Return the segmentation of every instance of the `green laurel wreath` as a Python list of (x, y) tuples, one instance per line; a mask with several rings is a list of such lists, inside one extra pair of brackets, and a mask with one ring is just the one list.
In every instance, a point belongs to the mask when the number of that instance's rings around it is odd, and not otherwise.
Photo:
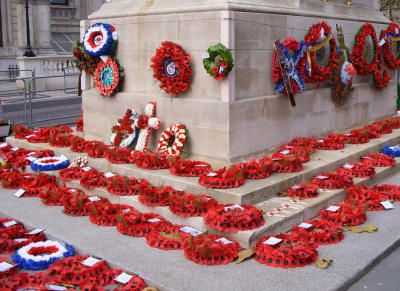
[(231, 54), (230, 50), (220, 43), (216, 44), (216, 45), (209, 47), (207, 51), (209, 55), (209, 57), (203, 59), (203, 63), (204, 67), (210, 76), (211, 75), (215, 80), (220, 80), (226, 77), (232, 69), (234, 67), (232, 54)]

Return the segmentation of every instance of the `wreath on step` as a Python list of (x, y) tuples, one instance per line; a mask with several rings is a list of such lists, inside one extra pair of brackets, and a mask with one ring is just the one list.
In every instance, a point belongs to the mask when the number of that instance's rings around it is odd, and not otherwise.
[(179, 124), (174, 124), (169, 126), (166, 130), (164, 130), (160, 137), (158, 144), (158, 151), (165, 154), (169, 156), (172, 155), (180, 155), (183, 149), (187, 139), (186, 134), (186, 130), (184, 125), (177, 123)]
[(234, 67), (232, 54), (231, 54), (230, 50), (220, 43), (217, 44), (208, 48), (207, 53), (204, 54), (203, 63), (204, 67), (209, 75), (210, 75), (216, 80), (221, 80), (228, 76), (229, 73), (232, 69)]

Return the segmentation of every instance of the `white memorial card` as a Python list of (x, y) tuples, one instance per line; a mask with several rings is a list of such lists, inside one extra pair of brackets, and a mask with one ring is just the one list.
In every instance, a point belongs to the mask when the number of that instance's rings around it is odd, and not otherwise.
[(131, 275), (124, 272), (123, 272), (113, 280), (116, 280), (114, 281), (121, 283), (121, 284), (125, 284), (129, 282), (134, 276)]
[(330, 205), (332, 206), (327, 207), (325, 210), (332, 212), (337, 212), (340, 208), (340, 206)]
[(13, 195), (19, 198), (22, 197), (25, 192), (25, 189), (20, 189)]
[(282, 240), (282, 239), (274, 237), (272, 237), (268, 238), (265, 242), (264, 240), (263, 244), (267, 244), (273, 246), (281, 242)]

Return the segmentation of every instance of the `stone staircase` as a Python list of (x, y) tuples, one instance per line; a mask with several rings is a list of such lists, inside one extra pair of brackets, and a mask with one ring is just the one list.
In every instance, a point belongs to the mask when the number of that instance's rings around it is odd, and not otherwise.
[[(311, 161), (305, 164), (302, 171), (294, 173), (274, 173), (268, 178), (261, 180), (247, 180), (243, 186), (238, 188), (225, 190), (204, 188), (197, 183), (198, 178), (172, 176), (168, 169), (158, 170), (147, 170), (141, 169), (132, 164), (113, 164), (102, 158), (98, 159), (88, 157), (88, 166), (100, 171), (113, 173), (130, 177), (144, 178), (157, 187), (169, 185), (188, 193), (205, 194), (212, 196), (221, 203), (231, 203), (252, 204), (264, 212), (265, 224), (261, 227), (256, 229), (234, 233), (222, 233), (206, 226), (203, 221), (202, 217), (192, 217), (186, 218), (173, 214), (168, 207), (153, 207), (144, 205), (140, 203), (137, 196), (119, 196), (110, 194), (105, 188), (89, 189), (81, 186), (78, 181), (66, 181), (67, 186), (82, 189), (87, 195), (96, 195), (108, 198), (113, 203), (119, 203), (131, 205), (142, 212), (154, 212), (163, 216), (172, 223), (190, 225), (202, 231), (208, 231), (212, 233), (227, 235), (239, 241), (244, 248), (252, 247), (263, 235), (288, 231), (294, 225), (300, 223), (304, 220), (315, 217), (322, 208), (326, 205), (343, 201), (347, 192), (343, 189), (326, 191), (320, 189), (320, 195), (316, 198), (298, 201), (285, 197), (277, 197), (276, 194), (285, 191), (287, 187), (299, 183), (308, 183), (312, 177), (320, 173), (333, 172), (341, 165), (347, 162), (357, 162), (362, 155), (377, 152), (385, 145), (400, 143), (400, 129), (396, 129), (390, 134), (382, 135), (380, 139), (375, 139), (366, 144), (354, 145), (347, 144), (343, 150), (335, 151), (318, 151), (311, 156)], [(48, 144), (35, 144), (9, 136), (6, 141), (11, 145), (23, 148), (36, 150), (51, 149), (58, 155), (63, 154), (71, 160), (77, 156), (86, 156), (86, 154), (72, 152), (69, 148), (59, 148), (53, 147)], [(385, 168), (376, 168), (376, 176), (372, 178), (354, 179), (354, 183), (359, 184), (373, 185), (400, 169), (400, 164), (393, 167)], [(51, 174), (58, 175), (57, 171)], [(31, 171), (29, 167), (25, 171)], [(400, 163), (400, 159), (395, 159)]]

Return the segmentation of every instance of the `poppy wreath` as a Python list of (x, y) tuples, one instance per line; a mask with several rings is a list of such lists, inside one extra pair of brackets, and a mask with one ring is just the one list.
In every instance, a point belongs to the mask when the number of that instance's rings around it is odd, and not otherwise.
[(65, 168), (67, 168), (69, 164), (69, 160), (64, 156), (58, 156), (60, 157), (54, 156), (56, 157), (46, 157), (37, 159), (31, 162), (30, 166), (33, 171), (50, 171), (59, 170)]
[(43, 204), (50, 206), (62, 206), (63, 204), (62, 199), (63, 201), (63, 192), (59, 191), (56, 190), (60, 189), (53, 184), (49, 184), (49, 187), (45, 187), (40, 191), (39, 196)]
[(169, 170), (171, 174), (178, 176), (192, 177), (196, 177), (200, 176), (205, 175), (211, 171), (212, 171), (212, 169), (211, 165), (205, 162), (201, 161), (196, 161), (184, 160), (176, 159), (173, 163)]
[[(134, 276), (119, 290), (124, 291), (141, 291), (146, 288), (147, 285), (143, 279), (137, 275), (132, 273), (126, 273), (129, 275)], [(124, 272), (121, 270), (116, 269), (112, 270), (112, 278), (115, 278), (119, 276), (119, 275)], [(115, 280), (109, 283), (115, 285), (116, 285), (121, 283)]]
[(49, 138), (49, 144), (54, 147), (70, 147), (71, 145), (71, 140), (72, 136), (71, 134), (63, 133), (54, 133), (56, 134), (50, 133)]
[[(377, 48), (377, 38), (376, 33), (374, 27), (370, 23), (366, 23), (359, 29), (355, 37), (352, 53), (350, 56), (350, 59), (356, 70), (358, 74), (362, 76), (366, 76), (374, 72), (377, 66), (378, 62), (378, 55), (379, 51)], [(369, 35), (372, 39), (373, 43), (373, 54), (374, 54), (373, 58), (369, 61), (364, 58), (364, 49), (366, 40)]]
[[(260, 263), (271, 267), (290, 268), (303, 267), (313, 263), (318, 257), (318, 253), (316, 249), (316, 246), (308, 244), (301, 240), (287, 239), (285, 235), (279, 235), (275, 236), (267, 236), (262, 238), (256, 245), (254, 249), (255, 253), (254, 259)], [(273, 245), (269, 245), (267, 242), (270, 238), (281, 239), (283, 240)]]
[(230, 50), (220, 43), (216, 44), (216, 45), (209, 47), (206, 54), (204, 59), (203, 57), (203, 63), (204, 67), (209, 75), (213, 77), (216, 80), (222, 80), (227, 76), (234, 66), (233, 62), (233, 58)]
[(341, 77), (340, 79), (342, 83), (346, 86), (351, 86), (351, 85), (356, 74), (356, 71), (354, 67), (350, 62), (346, 61), (345, 61), (342, 66), (340, 71)]
[(311, 179), (311, 184), (314, 185), (318, 186), (319, 188), (328, 189), (339, 189), (348, 187), (352, 185), (353, 181), (351, 177), (346, 175), (344, 175), (337, 173), (323, 173)]
[(12, 254), (16, 251), (22, 247), (27, 245), (33, 242), (45, 241), (46, 237), (44, 233), (40, 232), (35, 234), (29, 234), (31, 230), (27, 230), (23, 229), (18, 232), (16, 232), (8, 237), (4, 235), (3, 234), (0, 238), (0, 253), (11, 254)]
[(360, 129), (356, 129), (349, 131), (351, 132), (345, 135), (344, 143), (351, 144), (357, 144), (368, 143), (370, 139), (368, 130), (364, 128)]
[(92, 202), (89, 200), (89, 196), (85, 195), (83, 192), (78, 190), (79, 191), (74, 192), (69, 195), (64, 196), (63, 203), (64, 208), (63, 211), (67, 214), (74, 216), (89, 216), (91, 212), (90, 210), (90, 206)]
[(235, 232), (254, 229), (264, 225), (265, 221), (262, 212), (255, 207), (251, 205), (244, 204), (242, 205), (225, 204), (221, 204), (209, 209), (207, 213), (203, 218), (205, 224), (210, 227), (217, 230), (225, 232)]
[(338, 226), (332, 225), (325, 222), (321, 222), (320, 220), (307, 220), (303, 223), (311, 225), (308, 229), (300, 226), (294, 226), (291, 231), (291, 235), (296, 236), (304, 240), (309, 243), (317, 246), (322, 245), (328, 245), (335, 244), (339, 242), (345, 238), (342, 232), (342, 228)]
[(300, 184), (298, 184), (287, 188), (287, 193), (289, 197), (293, 198), (306, 199), (318, 197), (319, 193), (318, 191), (319, 187), (314, 185)]
[(272, 171), (275, 172), (280, 173), (284, 173), (297, 172), (302, 170), (303, 168), (303, 164), (302, 160), (299, 156), (292, 154), (283, 155), (285, 154), (277, 154), (272, 160), (274, 163), (272, 167)]
[(8, 189), (16, 189), (21, 188), (19, 187), (23, 185), (27, 185), (30, 183), (34, 181), (35, 177), (33, 174), (29, 174), (21, 173), (15, 170), (2, 174), (2, 187)]
[[(284, 58), (287, 75), (289, 79), (293, 94), (295, 94), (299, 91), (303, 91), (304, 89), (305, 64), (306, 59), (304, 55), (305, 47), (303, 40), (299, 43), (293, 38), (289, 38), (284, 40), (281, 44), (282, 52)], [(277, 52), (275, 50), (273, 58), (273, 65), (272, 76), (275, 83), (275, 92), (283, 94), (287, 96), (288, 94), (284, 84), (283, 74), (279, 65)], [(288, 51), (294, 51), (294, 56), (292, 57)]]
[(368, 177), (373, 178), (375, 175), (375, 169), (364, 164), (360, 163), (348, 163), (338, 168), (337, 171), (338, 174), (345, 175), (354, 178), (364, 178)]
[(115, 49), (117, 45), (118, 38), (118, 34), (115, 30), (115, 26), (105, 23), (95, 23), (88, 28), (84, 35), (83, 40), (83, 46), (86, 53), (90, 56), (94, 57), (98, 57), (104, 55), (109, 55), (113, 54)]
[(111, 149), (107, 149), (105, 153), (105, 158), (110, 162), (116, 164), (125, 164), (133, 162), (133, 160), (131, 157), (131, 150), (130, 150), (126, 148), (109, 148)]
[(344, 143), (340, 141), (330, 138), (325, 138), (321, 139), (318, 139), (314, 145), (314, 148), (320, 150), (339, 150), (344, 149)]
[(83, 43), (78, 40), (74, 45), (73, 48), (72, 52), (74, 57), (75, 57), (75, 62), (76, 66), (80, 71), (84, 71), (89, 74), (93, 74), (96, 68), (99, 61), (99, 58), (95, 58), (87, 54), (84, 49), (83, 44)]
[(170, 125), (167, 129), (163, 131), (160, 137), (158, 144), (158, 151), (165, 154), (169, 156), (172, 155), (180, 155), (183, 149), (187, 139), (186, 134), (186, 130), (184, 125), (178, 123), (176, 124)]
[(80, 116), (76, 121), (75, 119), (76, 129), (78, 132), (83, 132), (84, 125), (83, 124), (83, 109), (81, 112), (82, 116)]
[(0, 281), (0, 287), (2, 287), (6, 290), (47, 290), (45, 282), (48, 278), (46, 273), (42, 272), (33, 274), (25, 273), (19, 273), (15, 275), (5, 279), (5, 281)]
[(26, 136), (26, 140), (30, 143), (48, 143), (50, 140), (50, 135), (48, 134), (41, 134), (39, 132), (29, 135)]
[(279, 148), (279, 150), (274, 153), (273, 152), (272, 159), (279, 158), (288, 154), (297, 156), (301, 159), (302, 163), (306, 163), (310, 161), (310, 154), (313, 152), (307, 148), (303, 147), (296, 147), (285, 145), (284, 145)]
[(347, 188), (347, 190), (349, 193), (346, 198), (345, 203), (352, 204), (352, 203), (359, 204), (366, 204), (366, 202), (372, 198), (371, 193), (368, 188), (363, 184), (361, 185), (353, 185)]
[(38, 197), (43, 188), (48, 187), (58, 187), (56, 181), (56, 177), (54, 176), (41, 173), (35, 177), (33, 181), (29, 182), (28, 182), (22, 187), (25, 188), (25, 193), (22, 195), (25, 197)]
[(375, 185), (370, 188), (371, 191), (379, 192), (384, 194), (387, 195), (388, 199), (392, 201), (400, 201), (400, 187), (396, 185), (388, 184), (382, 184), (380, 185)]
[(68, 181), (76, 180), (80, 180), (85, 173), (86, 173), (83, 169), (83, 167), (68, 167), (70, 168), (61, 169), (58, 176), (60, 179)]
[(80, 181), (80, 185), (90, 189), (99, 188), (104, 188), (108, 185), (108, 181), (103, 172), (99, 172), (93, 169), (92, 169), (87, 172), (83, 174), (81, 179)]
[(71, 140), (71, 145), (70, 149), (74, 152), (82, 153), (86, 152), (86, 140), (84, 138), (80, 137), (77, 137)]
[(161, 82), (160, 88), (164, 90), (167, 93), (175, 96), (182, 92), (187, 91), (190, 85), (192, 72), (189, 53), (186, 53), (183, 48), (179, 45), (169, 41), (165, 41), (160, 45), (162, 46), (156, 49), (156, 54), (151, 58), (153, 71), (154, 72), (153, 77)]
[(392, 70), (396, 70), (400, 68), (400, 57), (398, 53), (397, 56), (395, 56), (392, 49), (393, 42), (391, 41), (399, 41), (400, 36), (399, 31), (400, 31), (400, 27), (398, 23), (394, 22), (392, 22), (386, 30), (382, 31), (381, 36), (382, 39), (385, 39), (385, 42), (382, 47), (383, 49), (383, 56), (385, 63), (387, 67), (388, 68)]
[(110, 140), (111, 145), (118, 147), (122, 147), (126, 148), (133, 144), (137, 140), (138, 136), (139, 130), (140, 129), (133, 125), (138, 116), (135, 111), (130, 110), (132, 109), (127, 109), (127, 110), (123, 118), (118, 120), (118, 121), (112, 128), (112, 134)]
[(266, 178), (270, 176), (272, 172), (273, 164), (274, 164), (270, 157), (266, 156), (263, 157), (263, 158), (258, 161), (255, 159), (253, 159), (246, 163), (236, 164), (234, 166), (235, 168), (243, 170), (243, 174), (245, 179), (252, 179), (250, 180), (258, 179), (262, 179)]
[(393, 157), (400, 157), (400, 146), (396, 145), (397, 146), (390, 146), (390, 145), (382, 148), (382, 153)]
[(386, 208), (380, 203), (383, 201), (389, 200), (389, 196), (383, 193), (374, 191), (373, 190), (369, 190), (369, 194), (370, 196), (367, 202), (367, 206), (368, 205), (366, 209), (368, 211), (377, 211), (386, 210)]
[(14, 132), (14, 137), (17, 139), (25, 139), (27, 135), (29, 135), (33, 133), (33, 130), (29, 129), (28, 129), (23, 125), (16, 125), (12, 127), (12, 128), (15, 133)]
[(317, 141), (313, 138), (293, 138), (289, 144), (286, 145), (293, 146), (309, 148), (312, 152), (316, 151), (314, 149), (314, 145), (316, 142)]
[(380, 134), (388, 134), (392, 133), (392, 129), (393, 129), (390, 122), (385, 120), (386, 121), (378, 122), (374, 122), (372, 125), (378, 130)]
[(153, 153), (149, 151), (145, 151), (147, 152), (136, 153), (136, 157), (135, 162), (137, 167), (144, 169), (149, 169), (153, 170), (158, 169), (164, 169), (169, 168), (169, 160), (167, 155), (162, 153)]
[(107, 202), (106, 203), (100, 200), (100, 201), (93, 202), (91, 205), (91, 212), (89, 218), (90, 221), (94, 224), (102, 226), (115, 226), (117, 223), (117, 218), (116, 216), (118, 212), (122, 212), (124, 209), (128, 209), (127, 205), (118, 204), (114, 204)]
[(225, 167), (215, 172), (209, 172), (208, 174), (199, 177), (198, 183), (203, 186), (209, 188), (215, 188), (226, 189), (239, 187), (243, 185), (245, 180), (243, 174), (243, 169), (232, 168), (226, 169)]
[(391, 156), (383, 154), (367, 154), (369, 155), (362, 156), (360, 162), (365, 165), (371, 167), (392, 167), (396, 165), (396, 163), (395, 159)]
[(56, 241), (52, 241), (48, 240), (47, 241), (43, 241), (31, 243), (17, 250), (12, 256), (12, 260), (20, 267), (27, 270), (40, 270), (47, 269), (53, 263), (59, 260), (63, 257), (68, 257), (74, 255), (74, 249), (69, 245), (65, 243), (63, 245)]
[(108, 147), (103, 142), (97, 141), (89, 141), (86, 143), (86, 147), (87, 153), (89, 157), (98, 158), (104, 158), (106, 151), (106, 150)]
[(331, 206), (337, 206), (339, 207), (337, 211), (330, 211), (325, 208), (320, 211), (318, 215), (321, 221), (329, 224), (338, 225), (343, 225), (343, 224), (351, 226), (356, 226), (362, 224), (366, 221), (365, 208), (363, 205), (353, 205), (345, 203), (341, 203), (339, 204), (335, 204)]
[(119, 91), (122, 82), (124, 78), (124, 71), (123, 67), (119, 64), (118, 59), (110, 56), (105, 63), (103, 60), (99, 62), (94, 73), (94, 83), (99, 93), (104, 96), (110, 96)]
[(3, 218), (5, 219), (0, 219), (0, 237), (3, 238), (12, 238), (16, 237), (16, 235), (22, 232), (23, 232), (24, 228), (23, 224), (20, 223), (14, 220), (15, 219)]
[(140, 189), (139, 197), (139, 201), (145, 205), (156, 207), (157, 206), (166, 206), (168, 205), (169, 195), (176, 190), (170, 186), (163, 187), (162, 189), (158, 189), (158, 188), (154, 186), (149, 185), (146, 187), (144, 187)]
[(183, 249), (183, 239), (180, 234), (180, 228), (183, 226), (177, 225), (170, 225), (163, 230), (165, 231), (153, 230), (146, 235), (146, 241), (149, 246), (160, 249), (165, 250), (174, 250)]
[(346, 100), (352, 91), (352, 83), (354, 78), (356, 74), (356, 70), (352, 64), (346, 60), (345, 53), (341, 52), (338, 57), (338, 62), (336, 67), (333, 71), (330, 77), (330, 81), (332, 84), (331, 94), (331, 98), (334, 103), (338, 105), (342, 105)]
[[(308, 31), (304, 38), (305, 49), (307, 56), (306, 65), (305, 65), (307, 74), (306, 75), (306, 82), (313, 83), (327, 82), (338, 64), (339, 54), (335, 39), (331, 31), (331, 27), (325, 22), (320, 22), (311, 26)], [(328, 41), (329, 43), (330, 49), (328, 62), (326, 66), (321, 66), (316, 63), (315, 58), (316, 58), (315, 53), (318, 49), (322, 48)], [(319, 41), (322, 35), (322, 31), (326, 39)]]
[(195, 195), (191, 193), (185, 193), (182, 191), (174, 191), (169, 197), (169, 208), (171, 212), (175, 214), (183, 217), (187, 217), (204, 216), (211, 209), (217, 206), (218, 204), (214, 199), (208, 196), (204, 195)]
[[(374, 87), (379, 90), (386, 88), (388, 86), (391, 79), (391, 76), (388, 70), (383, 68), (383, 59), (381, 51), (382, 51), (382, 48), (378, 46), (378, 54), (377, 65), (375, 70), (373, 73), (373, 75)], [(381, 40), (382, 38), (382, 33), (384, 32), (381, 32)]]
[(128, 178), (124, 176), (117, 175), (112, 177), (111, 177), (108, 182), (107, 189), (108, 192), (115, 195), (121, 195), (119, 196), (130, 195), (135, 195), (139, 194), (140, 188), (145, 186), (150, 185), (148, 181), (144, 179), (143, 178), (140, 182), (135, 178)]
[[(6, 258), (0, 257), (0, 264), (8, 264), (8, 265), (5, 271), (0, 271), (0, 280), (4, 278), (8, 278), (12, 276), (18, 272), (18, 268), (16, 268), (16, 266), (10, 259)], [(0, 281), (0, 288), (2, 283)]]
[(170, 224), (162, 216), (154, 213), (143, 213), (127, 212), (116, 216), (118, 221), (116, 225), (118, 232), (125, 235), (139, 237), (144, 237), (153, 230), (163, 231)]
[(189, 237), (185, 240), (184, 245), (184, 249), (185, 257), (193, 261), (198, 264), (215, 265), (222, 265), (227, 264), (231, 262), (236, 259), (241, 248), (239, 244), (236, 240), (220, 235), (199, 235), (194, 237)]
[(364, 129), (368, 131), (370, 139), (375, 139), (381, 137), (381, 132), (382, 128), (378, 123), (374, 123), (369, 125), (364, 126)]

